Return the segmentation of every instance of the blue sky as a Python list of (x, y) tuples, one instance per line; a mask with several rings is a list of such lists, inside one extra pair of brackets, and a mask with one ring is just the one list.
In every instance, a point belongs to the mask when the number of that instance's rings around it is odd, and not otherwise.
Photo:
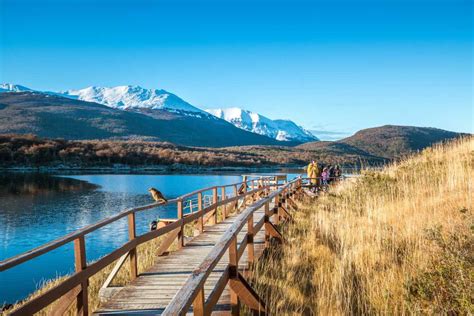
[(47, 1), (0, 0), (0, 82), (18, 83), (38, 90), (61, 90), (95, 85), (108, 86), (135, 84), (150, 88), (163, 88), (202, 108), (237, 106), (258, 112), (271, 118), (291, 119), (309, 129), (340, 136), (363, 128), (390, 124), (428, 126), (474, 133), (472, 94), (473, 86), (473, 10), (471, 1), (446, 0), (310, 1), (231, 0), (209, 1), (147, 1), (77, 0)]

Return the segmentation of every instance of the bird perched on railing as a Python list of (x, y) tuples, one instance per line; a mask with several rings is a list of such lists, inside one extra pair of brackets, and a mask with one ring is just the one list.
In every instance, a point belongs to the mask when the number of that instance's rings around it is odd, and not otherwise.
[(167, 202), (167, 200), (160, 191), (154, 188), (149, 188), (148, 190), (153, 198), (156, 202)]

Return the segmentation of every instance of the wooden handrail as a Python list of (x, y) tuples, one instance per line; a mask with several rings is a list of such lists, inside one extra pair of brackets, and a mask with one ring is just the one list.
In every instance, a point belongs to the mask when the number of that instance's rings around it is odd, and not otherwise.
[[(174, 199), (171, 199), (165, 202), (154, 203), (134, 208), (130, 208), (92, 224), (72, 232), (64, 236), (42, 245), (33, 249), (7, 259), (0, 261), (0, 272), (8, 269), (46, 253), (64, 245), (65, 244), (71, 242), (80, 237), (127, 216), (132, 213), (152, 209), (157, 207), (175, 203), (186, 198), (204, 191), (211, 190), (217, 186), (213, 186), (188, 193)], [(245, 182), (239, 182), (231, 185), (238, 185)], [(253, 180), (247, 180), (246, 183)], [(271, 176), (266, 178), (272, 178)]]
[[(238, 216), (234, 222), (226, 231), (210, 252), (196, 269), (192, 273), (183, 286), (176, 294), (170, 303), (164, 311), (162, 315), (182, 315), (187, 312), (195, 300), (197, 296), (203, 289), (204, 284), (206, 280), (220, 260), (229, 248), (232, 243), (236, 243), (236, 239), (239, 233), (245, 225), (249, 223), (249, 218), (259, 209), (268, 204), (268, 202), (276, 198), (291, 186), (301, 180), (298, 178), (286, 184), (277, 190), (271, 193), (266, 197), (256, 202), (252, 205), (248, 207)], [(235, 252), (236, 260), (238, 261), (240, 251), (236, 248)], [(257, 233), (252, 230), (252, 234)], [(259, 191), (258, 189), (253, 191)]]
[[(156, 203), (134, 208), (128, 209), (120, 213), (78, 230), (56, 240), (27, 252), (0, 262), (0, 271), (5, 270), (59, 247), (70, 241), (75, 241), (76, 263), (76, 272), (57, 285), (39, 295), (13, 311), (10, 315), (20, 315), (36, 313), (56, 300), (80, 286), (81, 290), (80, 296), (82, 307), (82, 314), (87, 316), (87, 286), (89, 278), (123, 256), (129, 254), (131, 267), (131, 279), (137, 276), (136, 250), (137, 246), (155, 238), (162, 236), (178, 229), (182, 231), (184, 225), (191, 223), (197, 219), (217, 209), (219, 206), (234, 202), (261, 191), (265, 192), (276, 185), (269, 185), (246, 192), (242, 194), (219, 200), (211, 205), (196, 212), (184, 215), (179, 218), (156, 230), (137, 236), (135, 232), (135, 213), (141, 211), (172, 203), (182, 204), (182, 197), (170, 200), (166, 203)], [(129, 241), (119, 248), (90, 264), (85, 263), (86, 254), (85, 239), (86, 234), (117, 220), (128, 215), (129, 225)], [(206, 188), (198, 191), (199, 194), (210, 189)], [(80, 261), (80, 268), (77, 267)]]

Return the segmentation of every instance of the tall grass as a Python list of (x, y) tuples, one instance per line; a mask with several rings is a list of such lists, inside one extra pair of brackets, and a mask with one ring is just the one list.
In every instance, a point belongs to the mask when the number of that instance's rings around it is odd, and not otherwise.
[(474, 141), (472, 137), (427, 149), (415, 156), (392, 165), (378, 172), (368, 172), (353, 182), (346, 182), (332, 189), (331, 193), (300, 206), (300, 212), (295, 213), (294, 223), (283, 228), (288, 242), (281, 247), (272, 249), (265, 258), (257, 264), (253, 282), (266, 301), (272, 315), (286, 315), (413, 314), (474, 314), (474, 220), (473, 213)]

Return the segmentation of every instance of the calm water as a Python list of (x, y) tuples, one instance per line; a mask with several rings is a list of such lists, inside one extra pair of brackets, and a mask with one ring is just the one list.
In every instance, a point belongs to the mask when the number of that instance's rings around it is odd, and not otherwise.
[[(147, 191), (149, 187), (159, 188), (166, 197), (173, 198), (198, 189), (211, 186), (229, 184), (241, 181), (241, 177), (237, 175), (92, 175), (52, 176), (37, 174), (0, 174), (0, 261), (29, 250), (130, 207), (147, 204), (153, 202)], [(23, 298), (36, 289), (42, 281), (72, 272), (74, 259), (72, 242), (55, 250), (9, 270), (0, 273), (0, 306), (5, 302), (11, 303)], [(86, 235), (87, 261), (95, 260), (115, 249), (127, 241), (127, 220), (125, 218)], [(158, 217), (176, 217), (176, 206), (141, 212), (137, 214), (137, 233), (141, 234), (147, 231), (149, 222)]]

